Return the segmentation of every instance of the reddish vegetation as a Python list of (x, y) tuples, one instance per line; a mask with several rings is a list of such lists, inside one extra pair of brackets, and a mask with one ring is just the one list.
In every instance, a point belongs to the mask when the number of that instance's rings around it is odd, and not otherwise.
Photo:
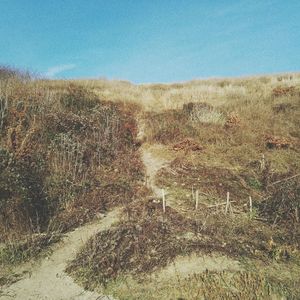
[(231, 128), (238, 127), (240, 125), (241, 121), (240, 117), (235, 113), (231, 113), (228, 117), (226, 121), (224, 126), (226, 127), (224, 128)]
[(278, 87), (274, 88), (272, 92), (273, 96), (277, 97), (284, 96), (292, 96), (296, 94), (296, 90), (295, 86), (291, 86), (289, 87)]
[(290, 147), (291, 145), (290, 141), (289, 141), (285, 138), (280, 138), (275, 136), (269, 135), (267, 136), (266, 137), (266, 144), (267, 148), (272, 149), (285, 149)]
[(182, 150), (189, 151), (202, 151), (204, 148), (198, 143), (191, 139), (185, 139), (180, 142), (174, 145), (173, 146), (173, 150), (178, 151)]

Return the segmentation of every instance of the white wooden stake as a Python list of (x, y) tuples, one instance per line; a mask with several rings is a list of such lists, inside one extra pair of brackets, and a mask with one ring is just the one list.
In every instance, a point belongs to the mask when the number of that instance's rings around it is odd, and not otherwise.
[(230, 199), (229, 192), (227, 192), (227, 198), (226, 202), (225, 213), (227, 214), (230, 204)]
[(262, 154), (261, 167), (262, 170), (266, 169), (265, 168), (265, 156), (266, 155)]
[(162, 198), (163, 202), (162, 200), (163, 204), (163, 211), (165, 214), (166, 208), (166, 202), (164, 189), (162, 189)]
[(200, 191), (196, 190), (196, 202), (195, 206), (196, 210), (198, 209), (199, 197), (199, 192)]
[(249, 201), (250, 213), (252, 213), (252, 198), (253, 197), (249, 196)]

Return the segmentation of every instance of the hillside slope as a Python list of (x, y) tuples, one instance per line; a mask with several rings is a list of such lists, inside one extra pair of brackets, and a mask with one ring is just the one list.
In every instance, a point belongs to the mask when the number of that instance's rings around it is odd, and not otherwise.
[[(99, 80), (48, 81), (35, 79), (16, 71), (8, 72), (4, 69), (0, 78), (0, 244), (0, 283), (6, 293), (28, 284), (28, 296), (48, 282), (41, 276), (49, 271), (52, 275), (52, 283), (61, 287), (68, 281), (65, 299), (84, 290), (76, 283), (96, 293), (87, 295), (107, 294), (119, 299), (219, 299), (253, 299), (299, 298), (300, 254), (299, 198), (300, 194), (300, 74), (290, 74), (239, 79), (215, 79), (174, 84), (133, 85), (127, 82), (114, 82)], [(18, 281), (9, 288), (10, 281), (18, 280), (7, 275), (20, 264), (38, 257), (42, 259), (41, 265), (34, 267), (32, 277)], [(119, 221), (113, 228), (97, 218), (118, 206), (121, 213), (112, 219)], [(54, 251), (49, 261), (43, 260), (50, 248)], [(163, 190), (167, 206), (164, 213), (162, 199)], [(47, 292), (46, 288), (39, 295), (42, 300)], [(52, 245), (62, 239), (63, 232), (67, 235), (60, 243)], [(84, 233), (84, 243), (78, 239)], [(53, 294), (51, 299), (59, 299), (57, 294)], [(65, 273), (65, 268), (76, 284)], [(78, 231), (68, 232), (78, 227)]]

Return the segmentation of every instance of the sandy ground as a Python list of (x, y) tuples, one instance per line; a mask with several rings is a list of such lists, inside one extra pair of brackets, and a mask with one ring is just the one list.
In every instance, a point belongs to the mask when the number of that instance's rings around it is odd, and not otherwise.
[(168, 161), (162, 158), (158, 157), (154, 154), (152, 153), (151, 148), (151, 147), (146, 146), (142, 146), (142, 151), (141, 151), (143, 163), (144, 163), (146, 169), (147, 183), (148, 185), (152, 190), (155, 197), (160, 198), (162, 197), (162, 189), (155, 185), (155, 177), (158, 171), (168, 163)]
[(109, 228), (114, 223), (119, 219), (119, 210), (117, 209), (107, 214), (103, 219), (81, 227), (69, 233), (63, 238), (62, 242), (58, 243), (54, 248), (51, 256), (42, 260), (39, 264), (34, 265), (22, 279), (11, 285), (2, 289), (0, 295), (0, 299), (39, 300), (69, 300), (73, 299), (92, 300), (112, 300), (112, 296), (106, 296), (93, 292), (86, 291), (74, 282), (72, 278), (67, 275), (64, 271), (68, 261), (72, 259), (89, 238), (98, 232)]
[(176, 276), (177, 277), (179, 276), (184, 278), (191, 274), (197, 274), (205, 272), (206, 270), (220, 272), (225, 270), (233, 272), (242, 270), (240, 263), (226, 256), (222, 256), (218, 254), (204, 255), (199, 256), (195, 254), (188, 256), (180, 256), (175, 259), (175, 261), (154, 275), (162, 279), (167, 278), (169, 279)]

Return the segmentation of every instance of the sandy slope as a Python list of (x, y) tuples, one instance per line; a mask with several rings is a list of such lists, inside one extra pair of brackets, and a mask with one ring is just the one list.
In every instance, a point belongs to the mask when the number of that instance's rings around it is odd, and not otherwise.
[(115, 209), (114, 211), (110, 212), (102, 219), (87, 225), (81, 227), (67, 234), (64, 238), (61, 243), (57, 244), (52, 254), (49, 258), (42, 260), (40, 264), (34, 266), (28, 273), (28, 275), (10, 286), (3, 289), (0, 294), (0, 299), (40, 300), (45, 299), (62, 300), (81, 299), (85, 300), (90, 299), (96, 299), (107, 300), (114, 299), (111, 297), (98, 294), (98, 293), (86, 291), (78, 285), (64, 272), (67, 262), (73, 258), (79, 250), (89, 238), (99, 231), (107, 229), (118, 220), (119, 210)]

